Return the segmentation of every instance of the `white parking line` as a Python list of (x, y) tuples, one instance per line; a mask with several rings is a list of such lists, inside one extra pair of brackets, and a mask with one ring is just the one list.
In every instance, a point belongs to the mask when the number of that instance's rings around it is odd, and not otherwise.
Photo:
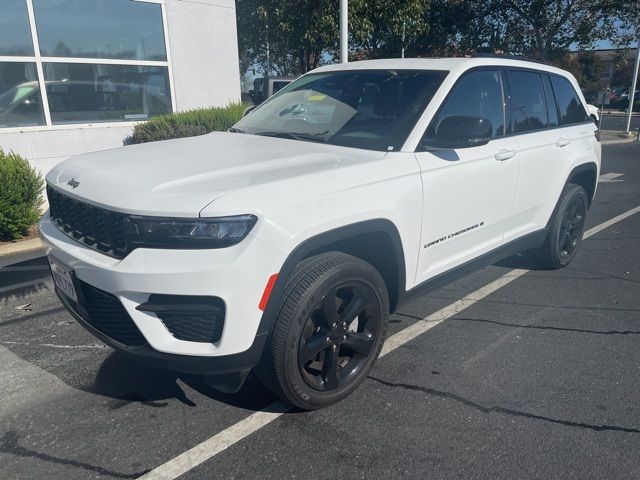
[(48, 343), (36, 344), (27, 342), (5, 341), (0, 341), (0, 344), (6, 345), (23, 346), (32, 346), (52, 348), (63, 349), (89, 349), (93, 350), (108, 349), (111, 347), (104, 345), (97, 344), (89, 345), (61, 345)]
[(45, 265), (41, 266), (32, 266), (10, 267), (0, 267), (0, 273), (8, 272), (39, 271), (48, 271), (49, 267)]
[[(289, 411), (292, 407), (281, 402), (276, 402), (263, 410), (253, 414), (213, 436), (139, 478), (143, 480), (172, 480), (180, 476), (245, 438), (259, 430)], [(434, 327), (447, 319), (468, 308), (497, 290), (526, 274), (529, 270), (518, 270), (509, 271), (502, 276), (459, 300), (389, 337), (386, 341), (380, 355), (382, 357)], [(589, 238), (610, 226), (640, 212), (640, 205), (599, 225), (585, 232), (584, 239)]]
[(611, 172), (601, 175), (599, 178), (599, 183), (609, 183), (622, 182), (625, 180), (617, 179), (625, 174), (621, 173), (617, 173)]
[(585, 232), (584, 237), (585, 239), (590, 237), (611, 226), (639, 212), (640, 212), (640, 206), (638, 206), (603, 223)]
[(39, 279), (26, 282), (6, 286), (0, 288), (0, 293), (3, 293), (18, 289), (27, 287), (43, 285), (47, 283), (48, 279)]

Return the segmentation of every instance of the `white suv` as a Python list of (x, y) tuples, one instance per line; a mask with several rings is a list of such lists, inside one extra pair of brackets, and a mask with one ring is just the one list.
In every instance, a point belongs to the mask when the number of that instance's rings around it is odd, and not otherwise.
[(348, 396), (368, 374), (384, 343), (389, 314), (412, 292), (441, 285), (458, 274), (526, 249), (546, 268), (561, 268), (574, 258), (583, 234), (586, 213), (596, 190), (601, 154), (599, 136), (574, 77), (562, 70), (531, 62), (494, 58), (454, 58), (370, 61), (322, 67), (294, 81), (226, 132), (92, 153), (63, 162), (46, 177), (50, 209), (39, 223), (59, 298), (77, 321), (106, 343), (142, 361), (172, 370), (204, 374), (209, 383), (227, 392), (239, 389), (251, 369), (276, 393), (303, 409), (321, 408)]

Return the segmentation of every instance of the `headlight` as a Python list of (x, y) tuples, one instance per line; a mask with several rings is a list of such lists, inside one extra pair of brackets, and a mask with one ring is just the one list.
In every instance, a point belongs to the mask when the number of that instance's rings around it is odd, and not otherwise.
[(219, 248), (236, 244), (245, 238), (258, 219), (253, 214), (227, 217), (194, 219), (144, 217), (134, 216), (129, 217), (134, 227), (135, 243), (142, 247), (193, 248)]

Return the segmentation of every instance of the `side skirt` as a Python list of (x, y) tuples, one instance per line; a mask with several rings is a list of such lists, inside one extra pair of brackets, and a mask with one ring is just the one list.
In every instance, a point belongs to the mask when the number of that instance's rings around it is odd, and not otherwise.
[(436, 290), (484, 267), (491, 265), (517, 253), (541, 246), (544, 242), (548, 232), (548, 228), (543, 229), (523, 236), (482, 255), (466, 262), (452, 269), (437, 275), (425, 281), (406, 292), (400, 299), (399, 304), (406, 302), (417, 296)]

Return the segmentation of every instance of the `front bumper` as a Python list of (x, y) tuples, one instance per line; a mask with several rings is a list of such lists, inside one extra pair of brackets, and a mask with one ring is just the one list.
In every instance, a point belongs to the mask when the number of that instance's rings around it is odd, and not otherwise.
[(163, 353), (153, 349), (147, 344), (139, 346), (128, 346), (116, 341), (95, 328), (83, 318), (66, 297), (56, 289), (56, 294), (63, 305), (72, 316), (86, 329), (96, 337), (111, 347), (129, 356), (142, 363), (156, 367), (174, 371), (194, 374), (213, 375), (220, 378), (237, 374), (243, 376), (259, 362), (263, 350), (268, 336), (268, 332), (257, 335), (251, 347), (245, 351), (237, 354), (218, 356), (194, 356)]
[[(70, 238), (58, 229), (45, 214), (40, 223), (40, 231), (48, 255), (71, 270), (78, 280), (109, 294), (118, 300), (144, 338), (144, 345), (126, 345), (98, 330), (82, 315), (82, 311), (61, 293), (57, 292), (63, 304), (85, 328), (109, 345), (150, 364), (174, 370), (193, 373), (216, 374), (250, 369), (259, 359), (268, 333), (261, 324), (262, 312), (258, 305), (268, 279), (277, 269), (281, 252), (251, 235), (236, 246), (213, 250), (181, 250), (137, 249), (120, 261), (90, 249)], [(224, 303), (224, 325), (219, 340), (213, 343), (180, 340), (171, 333), (156, 314), (136, 308), (145, 304), (153, 294), (162, 295), (209, 296), (219, 297)]]

